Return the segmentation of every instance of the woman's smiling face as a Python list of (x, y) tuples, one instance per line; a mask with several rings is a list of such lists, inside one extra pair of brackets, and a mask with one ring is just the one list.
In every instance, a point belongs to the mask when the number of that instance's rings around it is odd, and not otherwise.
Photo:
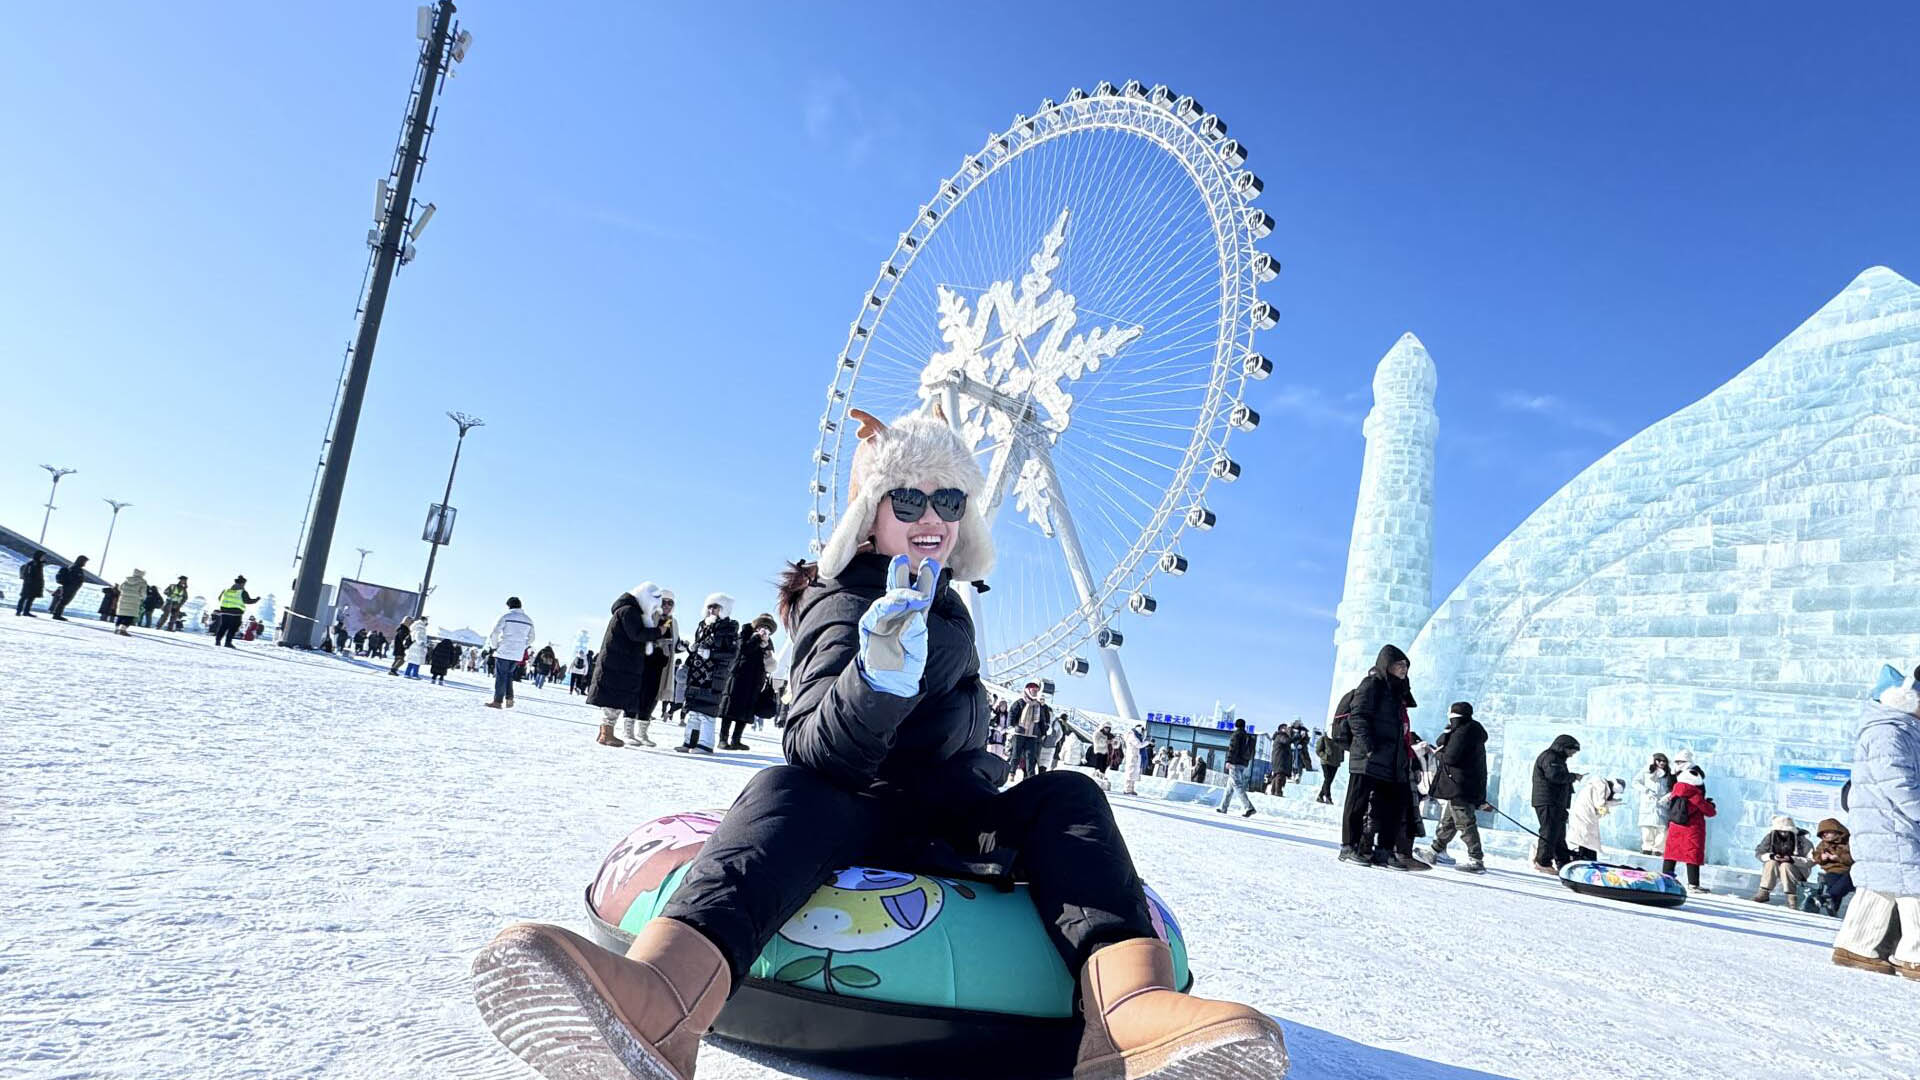
[(959, 523), (943, 521), (930, 504), (924, 507), (919, 519), (914, 522), (901, 522), (893, 510), (891, 500), (883, 498), (877, 508), (872, 532), (875, 552), (890, 557), (907, 554), (916, 569), (930, 556), (946, 564), (957, 537)]

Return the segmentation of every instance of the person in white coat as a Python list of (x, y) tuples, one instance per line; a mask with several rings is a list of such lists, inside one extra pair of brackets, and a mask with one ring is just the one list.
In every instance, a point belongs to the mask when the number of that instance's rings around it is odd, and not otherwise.
[(427, 662), (429, 628), (423, 617), (418, 617), (414, 622), (412, 639), (405, 653), (405, 677), (416, 680), (421, 677), (419, 673), (420, 666)]
[(1640, 853), (1644, 855), (1657, 856), (1664, 853), (1666, 823), (1662, 805), (1674, 785), (1674, 772), (1665, 753), (1655, 753), (1646, 769), (1640, 773), (1636, 782), (1638, 794), (1638, 822), (1641, 833)]
[(1143, 761), (1150, 752), (1147, 731), (1144, 724), (1134, 724), (1123, 736), (1126, 759), (1126, 771), (1123, 793), (1129, 795), (1137, 795), (1137, 783), (1143, 772)]
[(491, 708), (510, 708), (514, 706), (513, 684), (522, 663), (527, 659), (535, 632), (534, 623), (523, 610), (520, 598), (513, 596), (506, 601), (508, 610), (498, 620), (489, 636), (488, 643), (494, 654), (494, 671), (495, 687), (493, 700), (486, 704)]
[(1920, 670), (1906, 678), (1888, 669), (1897, 684), (1887, 687), (1865, 709), (1855, 747), (1850, 811), (1853, 899), (1835, 943), (1832, 959), (1837, 964), (1920, 981), (1920, 684)]
[(1590, 861), (1599, 859), (1603, 851), (1601, 840), (1601, 819), (1621, 805), (1627, 788), (1625, 780), (1591, 777), (1584, 781), (1576, 794), (1568, 815), (1567, 842), (1576, 859)]

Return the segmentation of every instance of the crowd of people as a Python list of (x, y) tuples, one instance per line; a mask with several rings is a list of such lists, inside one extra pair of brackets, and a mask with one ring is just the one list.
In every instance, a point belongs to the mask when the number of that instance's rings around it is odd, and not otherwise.
[[(130, 628), (135, 626), (179, 633), (185, 626), (185, 610), (190, 594), (188, 576), (182, 575), (164, 588), (149, 581), (144, 569), (135, 568), (123, 581), (105, 583), (96, 613), (99, 620), (112, 625), (117, 636), (131, 636)], [(15, 607), (16, 617), (37, 617), (32, 607), (44, 596), (48, 596), (47, 612), (55, 621), (69, 621), (65, 612), (87, 581), (87, 556), (78, 556), (69, 564), (52, 568), (54, 587), (50, 597), (47, 591), (48, 558), (45, 550), (36, 550), (19, 567), (20, 591)], [(218, 596), (217, 606), (202, 614), (202, 629), (213, 637), (214, 644), (232, 648), (234, 639), (253, 640), (264, 628), (246, 609), (260, 601), (246, 591), (246, 577), (240, 576)]]

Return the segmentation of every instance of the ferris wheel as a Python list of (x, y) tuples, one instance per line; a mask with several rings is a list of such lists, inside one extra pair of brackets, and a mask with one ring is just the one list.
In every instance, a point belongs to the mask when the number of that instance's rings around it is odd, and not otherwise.
[(1250, 205), (1263, 189), (1240, 144), (1192, 98), (1132, 81), (1048, 100), (968, 155), (916, 215), (863, 298), (829, 383), (810, 485), (813, 550), (819, 553), (845, 505), (858, 408), (884, 418), (937, 407), (976, 454), (988, 484), (968, 505), (988, 520), (999, 556), (989, 593), (970, 595), (987, 678), (1012, 683), (1054, 672), (1087, 675), (1089, 652), (1101, 656), (1120, 715), (1139, 718), (1120, 659), (1120, 613), (1149, 616), (1160, 606), (1148, 588), (1155, 573), (1184, 574), (1190, 564), (1178, 545), (1185, 530), (1211, 530), (1217, 518), (1204, 499), (1210, 481), (1233, 482), (1242, 469), (1226, 452), (1230, 434), (1255, 429), (1260, 417), (1243, 399), (1247, 381), (1266, 378), (1273, 365), (1254, 348), (1254, 336), (1278, 320), (1256, 286), (1275, 277), (1280, 265), (1254, 245), (1274, 227), (1271, 216)]

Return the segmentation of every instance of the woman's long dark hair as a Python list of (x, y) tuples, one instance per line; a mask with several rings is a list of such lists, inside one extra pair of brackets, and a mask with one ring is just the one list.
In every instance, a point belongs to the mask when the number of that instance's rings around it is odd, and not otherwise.
[(818, 564), (812, 561), (794, 560), (784, 568), (777, 584), (777, 609), (780, 622), (789, 634), (793, 632), (797, 618), (799, 601), (804, 592), (818, 581)]

